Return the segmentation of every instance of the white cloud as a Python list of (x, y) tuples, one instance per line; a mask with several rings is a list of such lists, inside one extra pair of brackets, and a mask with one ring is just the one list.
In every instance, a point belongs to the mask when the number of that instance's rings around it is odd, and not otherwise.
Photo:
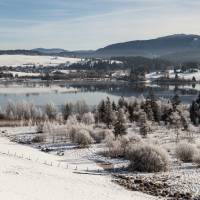
[[(169, 34), (180, 33), (187, 33), (200, 34), (200, 28), (198, 25), (200, 17), (199, 8), (200, 10), (200, 2), (195, 0), (190, 1), (182, 0), (167, 0), (169, 1), (159, 0), (109, 0), (109, 9), (104, 10), (101, 6), (101, 12), (95, 12), (83, 13), (79, 15), (70, 16), (65, 14), (65, 9), (57, 10), (57, 18), (53, 20), (24, 19), (20, 19), (13, 21), (9, 19), (5, 25), (4, 20), (0, 20), (0, 24), (1, 28), (0, 32), (1, 44), (1, 48), (27, 48), (42, 47), (59, 47), (71, 50), (76, 49), (92, 49), (99, 48), (112, 43), (137, 39), (144, 39), (156, 37)], [(106, 0), (96, 0), (94, 1), (98, 6), (100, 2), (106, 6)], [(73, 9), (82, 11), (80, 5), (73, 4)], [(114, 3), (118, 4), (111, 9)], [(90, 0), (85, 0), (85, 3), (92, 1)], [(64, 1), (58, 0), (65, 5)], [(89, 9), (93, 9), (93, 4)], [(83, 10), (86, 9), (86, 4)]]

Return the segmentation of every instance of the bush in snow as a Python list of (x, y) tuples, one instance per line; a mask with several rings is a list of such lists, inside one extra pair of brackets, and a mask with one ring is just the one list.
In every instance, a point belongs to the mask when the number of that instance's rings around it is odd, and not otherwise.
[(165, 171), (167, 170), (169, 165), (169, 161), (167, 152), (158, 146), (154, 146), (140, 143), (140, 144), (133, 145), (129, 146), (129, 150), (128, 151), (127, 156), (130, 161), (131, 162), (129, 167), (131, 171), (150, 172), (156, 172)]
[(111, 130), (107, 129), (96, 129), (92, 131), (90, 132), (92, 133), (90, 133), (92, 137), (95, 141), (96, 143), (100, 143), (105, 140), (105, 138), (111, 135), (113, 136), (113, 134)]
[(83, 114), (82, 119), (81, 121), (83, 121), (81, 122), (88, 125), (93, 124), (95, 123), (95, 119), (93, 113), (90, 112), (88, 113)]
[(77, 144), (81, 147), (86, 147), (93, 143), (93, 140), (91, 136), (90, 135), (89, 131), (88, 131), (84, 129), (80, 129), (76, 132), (75, 133), (73, 139), (72, 143), (73, 142)]
[(191, 162), (196, 154), (198, 150), (197, 149), (195, 145), (189, 143), (183, 142), (178, 144), (177, 145), (177, 146), (175, 150), (176, 153), (176, 157), (182, 161), (185, 162)]
[(68, 130), (68, 132), (67, 130), (70, 139), (73, 143), (77, 144), (82, 147), (84, 147), (88, 146), (94, 142), (93, 138), (91, 136), (92, 131), (91, 127), (85, 125), (85, 124), (78, 123), (73, 125), (67, 124), (66, 126)]
[(138, 137), (132, 137), (124, 136), (115, 138), (113, 134), (108, 136), (107, 136), (105, 140), (106, 146), (108, 148), (106, 152), (105, 151), (105, 155), (113, 158), (122, 157), (126, 157), (128, 149), (130, 145), (133, 145), (141, 141)]
[(77, 125), (78, 123), (78, 121), (75, 115), (71, 115), (68, 117), (67, 124), (68, 126)]
[(110, 140), (112, 138), (107, 138), (106, 145), (108, 149), (109, 150), (105, 151), (105, 155), (109, 157), (114, 158), (123, 157), (124, 155), (124, 151), (121, 146), (121, 141), (118, 139), (114, 140), (116, 139)]

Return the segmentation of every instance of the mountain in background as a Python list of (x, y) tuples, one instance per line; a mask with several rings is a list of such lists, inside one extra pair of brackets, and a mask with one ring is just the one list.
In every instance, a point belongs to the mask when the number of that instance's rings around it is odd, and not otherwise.
[(58, 48), (47, 49), (45, 48), (34, 48), (36, 49), (32, 49), (31, 51), (35, 51), (43, 54), (58, 54), (64, 52), (66, 52), (66, 50)]
[(120, 57), (124, 56), (125, 57), (137, 57), (137, 56), (149, 58), (159, 58), (179, 63), (182, 62), (187, 62), (191, 61), (200, 62), (200, 35), (195, 35), (178, 34), (174, 35), (147, 40), (140, 40), (132, 41), (121, 43), (113, 44), (97, 50), (96, 51), (90, 50), (74, 51), (70, 51), (58, 48), (50, 49), (41, 48), (37, 48), (32, 50), (6, 50), (0, 51), (0, 55), (5, 54), (14, 54), (37, 55), (50, 55), (59, 56), (82, 57), (92, 57), (101, 58)]
[(176, 34), (178, 35), (174, 35), (148, 40), (140, 40), (114, 44), (108, 46), (100, 49), (96, 51), (96, 55), (104, 57), (105, 56), (141, 56), (151, 58), (162, 58), (174, 61), (193, 61), (194, 59), (200, 61), (200, 36), (196, 35), (195, 35)]

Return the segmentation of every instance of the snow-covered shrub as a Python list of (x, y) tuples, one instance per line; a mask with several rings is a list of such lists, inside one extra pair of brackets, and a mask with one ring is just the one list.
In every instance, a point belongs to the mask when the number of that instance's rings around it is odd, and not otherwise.
[(77, 121), (76, 115), (70, 115), (68, 118), (67, 122), (67, 126), (71, 126), (79, 124), (78, 123), (78, 119)]
[(195, 145), (185, 142), (184, 142), (177, 144), (177, 146), (175, 150), (176, 152), (176, 157), (182, 161), (185, 162), (191, 162), (196, 154), (198, 150), (197, 149)]
[(121, 146), (121, 141), (118, 139), (114, 140), (114, 139), (112, 140), (108, 140), (106, 144), (108, 149), (109, 150), (105, 151), (105, 155), (109, 157), (114, 158), (123, 157), (124, 155), (124, 151)]
[(82, 147), (84, 147), (88, 146), (94, 142), (93, 138), (91, 136), (92, 129), (88, 126), (84, 125), (86, 124), (76, 123), (78, 124), (71, 125), (67, 124), (67, 126), (68, 132), (67, 130), (70, 139), (73, 143), (77, 144)]
[(124, 136), (115, 138), (114, 135), (110, 135), (106, 137), (105, 141), (107, 149), (105, 152), (105, 155), (113, 158), (122, 157), (126, 157), (127, 153), (128, 150), (130, 145), (132, 145), (136, 144), (136, 143), (141, 140), (134, 140), (133, 137), (129, 138), (128, 136)]
[(142, 140), (142, 139), (140, 135), (131, 135), (129, 138), (129, 143), (131, 144), (135, 144), (143, 141)]
[(156, 172), (165, 171), (168, 169), (169, 163), (168, 155), (166, 151), (160, 147), (158, 146), (154, 146), (147, 144), (140, 143), (140, 144), (133, 145), (129, 146), (129, 149), (127, 153), (127, 156), (130, 161), (131, 162), (129, 167), (131, 171), (150, 172)]
[(93, 113), (90, 112), (88, 113), (83, 114), (82, 119), (81, 121), (83, 121), (81, 122), (88, 125), (93, 124), (95, 123), (95, 119)]
[(84, 129), (79, 129), (74, 135), (72, 143), (73, 142), (77, 144), (81, 147), (86, 147), (93, 143), (93, 140), (91, 136), (90, 135), (89, 131), (88, 131)]
[(111, 130), (107, 129), (95, 129), (94, 131), (90, 131), (92, 132), (90, 133), (92, 137), (95, 141), (96, 143), (100, 143), (105, 140), (105, 138), (109, 136), (110, 135), (114, 136), (113, 135), (113, 134)]

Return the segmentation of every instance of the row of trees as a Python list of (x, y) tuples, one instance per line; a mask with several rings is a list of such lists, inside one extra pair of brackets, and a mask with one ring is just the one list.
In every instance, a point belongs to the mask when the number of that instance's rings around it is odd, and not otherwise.
[(63, 122), (67, 120), (71, 115), (75, 115), (80, 122), (84, 118), (85, 121), (92, 121), (95, 119), (95, 123), (102, 123), (106, 124), (107, 128), (112, 128), (114, 125), (114, 128), (116, 135), (126, 133), (126, 126), (127, 122), (137, 122), (143, 130), (148, 130), (149, 122), (154, 122), (159, 124), (163, 122), (167, 125), (171, 125), (175, 127), (187, 129), (190, 119), (197, 126), (200, 122), (200, 94), (195, 101), (193, 101), (188, 113), (187, 107), (182, 104), (180, 99), (178, 95), (175, 95), (172, 99), (168, 100), (164, 99), (158, 99), (151, 90), (147, 97), (136, 98), (132, 100), (121, 97), (117, 103), (116, 103), (108, 98), (106, 100), (102, 100), (94, 111), (93, 114), (89, 113), (91, 110), (85, 101), (78, 101), (75, 103), (67, 103), (61, 107), (61, 111), (59, 112), (57, 107), (52, 103), (47, 104), (44, 108), (38, 108), (32, 103), (24, 101), (16, 103), (8, 102), (7, 106), (0, 112), (0, 116), (2, 119), (17, 120), (30, 120), (34, 121), (53, 120), (59, 120)]
[(151, 121), (159, 124), (163, 122), (167, 125), (169, 125), (175, 128), (182, 128), (187, 129), (189, 121), (189, 114), (186, 107), (182, 104), (180, 99), (178, 95), (175, 95), (171, 100), (167, 100), (163, 99), (161, 100), (156, 97), (151, 90), (149, 94), (146, 98), (136, 99), (132, 101), (127, 100), (121, 97), (116, 105), (115, 102), (111, 102), (109, 98), (102, 100), (98, 106), (95, 116), (97, 122), (105, 123), (109, 129), (112, 126), (114, 126), (114, 131), (117, 135), (121, 134), (122, 135), (126, 133), (125, 123), (130, 122), (131, 123), (136, 122), (140, 127), (142, 135), (146, 135), (151, 129), (150, 128)]

